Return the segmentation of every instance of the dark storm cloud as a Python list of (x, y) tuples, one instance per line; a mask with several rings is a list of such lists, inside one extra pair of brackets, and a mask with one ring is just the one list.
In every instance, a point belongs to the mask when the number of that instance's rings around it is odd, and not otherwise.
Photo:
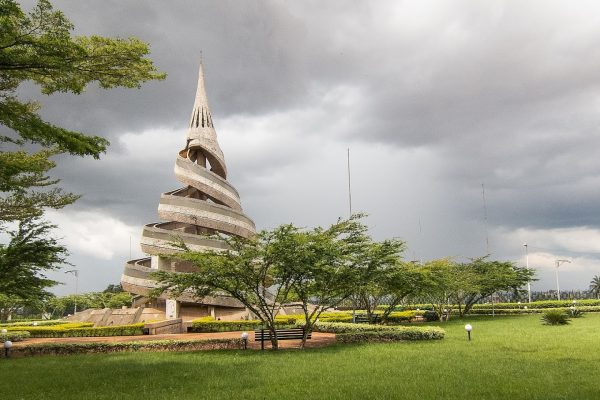
[[(82, 96), (56, 95), (44, 99), (43, 115), (63, 126), (105, 136), (114, 143), (102, 161), (62, 158), (55, 174), (63, 178), (63, 187), (85, 195), (76, 207), (100, 210), (136, 227), (155, 220), (159, 193), (178, 187), (172, 172), (174, 157), (182, 143), (194, 96), (199, 58), (203, 50), (209, 100), (234, 184), (240, 191), (245, 208), (261, 228), (285, 221), (324, 225), (345, 213), (344, 156), (346, 147), (352, 147), (356, 206), (371, 213), (375, 231), (380, 237), (401, 236), (412, 241), (414, 257), (456, 255), (475, 256), (485, 252), (481, 183), (485, 183), (489, 230), (540, 229), (579, 227), (600, 228), (600, 164), (598, 160), (600, 113), (600, 55), (595, 51), (600, 43), (600, 15), (596, 2), (498, 1), (483, 2), (283, 1), (176, 1), (168, 3), (157, 1), (53, 1), (75, 23), (77, 33), (139, 38), (151, 44), (151, 56), (159, 69), (168, 73), (167, 81), (144, 84), (140, 90), (100, 90), (92, 86)], [(501, 256), (518, 257), (521, 245), (506, 241), (495, 245)], [(36, 90), (24, 86), (23, 95), (36, 96)]]

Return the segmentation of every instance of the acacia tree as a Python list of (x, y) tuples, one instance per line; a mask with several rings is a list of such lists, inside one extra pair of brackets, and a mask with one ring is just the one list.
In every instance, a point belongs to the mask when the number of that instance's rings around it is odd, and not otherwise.
[(272, 348), (277, 349), (278, 343), (275, 333), (275, 319), (281, 303), (287, 302), (291, 286), (291, 278), (285, 275), (280, 267), (282, 261), (277, 258), (278, 252), (273, 249), (278, 242), (286, 241), (291, 228), (284, 225), (270, 232), (262, 231), (254, 237), (247, 239), (234, 236), (229, 237), (219, 236), (227, 245), (228, 249), (222, 252), (214, 251), (198, 252), (192, 251), (181, 241), (175, 244), (183, 251), (169, 256), (192, 263), (198, 269), (191, 273), (173, 273), (161, 270), (152, 275), (160, 282), (160, 286), (153, 294), (158, 295), (165, 293), (171, 296), (177, 296), (186, 291), (193, 294), (199, 299), (209, 295), (228, 295), (239, 301), (259, 319), (263, 322), (270, 333)]
[(445, 258), (428, 261), (419, 268), (423, 278), (422, 283), (420, 296), (431, 302), (432, 306), (442, 320), (448, 320), (452, 310), (451, 309), (450, 300), (459, 297), (463, 293), (475, 290), (476, 284), (473, 275), (448, 258)]
[(322, 312), (330, 308), (334, 308), (371, 283), (380, 275), (380, 271), (393, 268), (398, 264), (404, 243), (395, 239), (375, 243), (367, 233), (368, 228), (361, 222), (362, 214), (357, 214), (346, 220), (340, 220), (326, 229), (300, 230), (296, 228), (292, 230), (292, 238), (279, 252), (285, 276), (291, 277), (292, 292), (295, 299), (301, 302), (305, 320), (304, 337), (301, 346), (305, 345), (307, 335), (312, 329)]
[(359, 221), (362, 215), (356, 215), (347, 220), (340, 220), (328, 228), (301, 229), (290, 224), (281, 226), (271, 231), (262, 231), (253, 238), (245, 239), (236, 237), (222, 238), (228, 244), (229, 250), (218, 252), (214, 251), (198, 252), (190, 251), (183, 242), (177, 244), (184, 252), (169, 256), (190, 262), (198, 268), (193, 273), (175, 273), (160, 271), (153, 275), (162, 284), (155, 294), (167, 293), (171, 296), (177, 296), (188, 290), (199, 298), (209, 295), (228, 295), (240, 301), (262, 321), (271, 334), (271, 342), (274, 349), (278, 347), (275, 331), (275, 318), (282, 304), (293, 300), (301, 302), (305, 320), (304, 336), (301, 346), (305, 345), (306, 337), (323, 311), (336, 306), (357, 291), (359, 285), (368, 284), (378, 270), (398, 263), (402, 243), (394, 240), (375, 243), (367, 234), (367, 227)]
[(531, 269), (523, 267), (519, 267), (508, 261), (488, 261), (487, 256), (474, 259), (469, 263), (461, 264), (458, 267), (464, 275), (469, 276), (471, 285), (466, 286), (464, 291), (457, 293), (455, 297), (456, 301), (459, 306), (459, 314), (461, 317), (468, 313), (475, 304), (497, 292), (508, 291), (518, 294), (524, 292), (522, 288), (528, 282), (534, 281), (535, 272)]

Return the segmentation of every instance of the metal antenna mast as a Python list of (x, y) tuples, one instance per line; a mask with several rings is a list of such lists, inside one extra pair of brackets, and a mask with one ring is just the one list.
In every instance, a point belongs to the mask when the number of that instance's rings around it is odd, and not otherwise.
[(352, 214), (352, 202), (351, 187), (351, 183), (350, 162), (350, 148), (348, 148), (347, 151), (347, 162), (348, 182), (348, 189), (349, 209), (349, 215), (351, 218)]
[(487, 210), (485, 192), (485, 187), (483, 181), (482, 184), (482, 196), (483, 200), (484, 218), (484, 222), (486, 241), (486, 254), (490, 254), (489, 247), (488, 226), (488, 221)]

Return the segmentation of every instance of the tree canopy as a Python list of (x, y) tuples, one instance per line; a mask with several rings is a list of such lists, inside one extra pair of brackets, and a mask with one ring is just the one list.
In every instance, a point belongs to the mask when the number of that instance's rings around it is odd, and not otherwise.
[(48, 171), (55, 166), (52, 156), (61, 153), (98, 158), (105, 151), (109, 143), (105, 138), (63, 128), (43, 120), (38, 113), (40, 105), (36, 101), (18, 99), (16, 92), (20, 84), (29, 81), (39, 85), (42, 93), (47, 95), (58, 92), (82, 93), (88, 84), (96, 81), (101, 88), (108, 89), (116, 87), (137, 88), (143, 82), (156, 79), (164, 79), (165, 74), (157, 71), (151, 60), (146, 57), (149, 52), (148, 45), (136, 38), (121, 39), (96, 36), (72, 36), (73, 26), (63, 13), (54, 9), (48, 0), (39, 0), (37, 4), (27, 15), (15, 0), (0, 0), (0, 191), (4, 194), (0, 199), (0, 221), (11, 221), (42, 214), (44, 208), (60, 208), (75, 201), (78, 196), (53, 187), (58, 181), (47, 176)]
[[(182, 242), (178, 244), (184, 251), (175, 255), (176, 258), (190, 262), (198, 269), (191, 273), (174, 273), (160, 271), (154, 275), (162, 284), (159, 292), (166, 291), (168, 296), (176, 297), (185, 291), (193, 292), (198, 298), (208, 295), (228, 295), (240, 301), (258, 318), (263, 321), (269, 330), (275, 331), (275, 319), (281, 305), (291, 301), (300, 302), (304, 311), (306, 332), (311, 330), (312, 325), (323, 311), (339, 304), (357, 291), (358, 287), (371, 280), (378, 270), (397, 264), (403, 244), (399, 241), (391, 240), (380, 242), (373, 241), (367, 233), (367, 227), (360, 221), (361, 215), (356, 215), (349, 219), (339, 221), (327, 228), (301, 229), (291, 224), (283, 225), (271, 231), (261, 231), (254, 238), (222, 237), (229, 247), (226, 251), (195, 252), (187, 248)], [(277, 349), (277, 341), (272, 334), (272, 346)]]

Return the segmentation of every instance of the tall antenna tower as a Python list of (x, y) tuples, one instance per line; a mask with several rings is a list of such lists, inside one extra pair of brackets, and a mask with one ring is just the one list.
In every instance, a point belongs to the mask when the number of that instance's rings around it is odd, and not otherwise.
[(483, 211), (484, 211), (484, 226), (485, 230), (486, 248), (486, 254), (490, 254), (489, 244), (488, 227), (488, 221), (487, 210), (485, 192), (485, 187), (483, 181), (481, 185), (482, 187)]
[(349, 210), (349, 217), (353, 216), (352, 215), (352, 205), (351, 184), (350, 163), (350, 150), (348, 147), (347, 152), (347, 164), (348, 184), (348, 190)]

